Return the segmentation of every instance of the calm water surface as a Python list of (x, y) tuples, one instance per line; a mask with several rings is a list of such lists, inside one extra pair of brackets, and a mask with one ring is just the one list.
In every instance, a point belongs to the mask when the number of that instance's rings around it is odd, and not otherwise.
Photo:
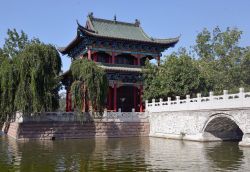
[(203, 143), (184, 141), (170, 140), (158, 138), (142, 138), (96, 139), (70, 140), (40, 141), (34, 141), (18, 142), (11, 138), (4, 136), (0, 136), (0, 172), (11, 171), (18, 171), (27, 172), (32, 171), (36, 172), (63, 171), (124, 171), (210, 171), (250, 171), (250, 148), (243, 148), (239, 147), (237, 142), (223, 142)]

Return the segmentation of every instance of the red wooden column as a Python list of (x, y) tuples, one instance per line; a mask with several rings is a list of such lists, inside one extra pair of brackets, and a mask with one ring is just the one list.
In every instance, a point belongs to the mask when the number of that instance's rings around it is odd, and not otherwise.
[(137, 65), (137, 59), (134, 59), (133, 64), (133, 65)]
[(97, 62), (97, 54), (95, 52), (94, 57), (94, 61)]
[(140, 85), (140, 112), (143, 112), (143, 108), (142, 99), (143, 87), (144, 86)]
[(112, 110), (112, 103), (111, 105), (112, 101), (112, 87), (109, 87), (108, 98), (108, 105), (109, 109), (107, 110)]
[[(112, 62), (112, 56), (109, 56), (108, 61), (109, 64), (113, 63)], [(111, 53), (112, 53), (112, 52), (111, 51)]]
[(91, 60), (91, 49), (88, 49), (88, 60)]
[(117, 83), (114, 83), (114, 111), (117, 112)]
[(137, 65), (140, 66), (140, 61), (141, 55), (138, 54), (137, 57)]
[(111, 63), (114, 64), (115, 64), (115, 52), (112, 52), (112, 58)]
[(135, 84), (133, 89), (134, 103), (134, 108), (136, 112), (137, 110), (137, 88)]

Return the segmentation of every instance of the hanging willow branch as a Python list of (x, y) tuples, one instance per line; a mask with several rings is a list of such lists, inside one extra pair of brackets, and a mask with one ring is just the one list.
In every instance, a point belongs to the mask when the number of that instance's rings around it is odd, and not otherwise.
[(72, 93), (72, 99), (73, 103), (79, 112), (80, 111), (85, 111), (86, 109), (85, 104), (86, 106), (86, 102), (90, 101), (93, 109), (96, 109), (97, 112), (103, 112), (104, 110), (107, 93), (108, 87), (108, 82), (104, 70), (100, 68), (93, 62), (86, 59), (76, 59), (72, 64), (70, 69), (72, 73), (74, 82), (73, 83), (71, 87)]
[(0, 119), (0, 123), (10, 119), (13, 115), (16, 109), (14, 105), (15, 94), (17, 87), (18, 81), (18, 77), (17, 72), (15, 67), (16, 67), (12, 60), (7, 58), (2, 58), (2, 60), (0, 63), (0, 106), (1, 112)]
[(40, 112), (49, 111), (57, 109), (59, 105), (58, 98), (58, 93), (60, 86), (58, 76), (61, 69), (61, 60), (59, 54), (53, 46), (40, 43), (34, 43), (27, 46), (23, 52), (19, 54), (18, 58), (20, 59), (19, 69), (20, 75), (20, 80), (16, 96), (15, 104), (18, 110), (22, 111), (23, 113)]
[(8, 37), (5, 41), (3, 48), (0, 48), (0, 122), (7, 121), (14, 117), (17, 110), (25, 114), (30, 114), (34, 112), (51, 111), (57, 109), (59, 105), (59, 97), (58, 93), (60, 86), (59, 74), (61, 70), (61, 58), (55, 47), (49, 44), (45, 44), (36, 39), (28, 40), (28, 36), (22, 31), (20, 36), (15, 29), (13, 31), (8, 29)]

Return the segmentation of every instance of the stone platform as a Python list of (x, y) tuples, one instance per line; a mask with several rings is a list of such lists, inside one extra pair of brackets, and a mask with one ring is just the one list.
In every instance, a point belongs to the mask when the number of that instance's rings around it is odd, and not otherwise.
[(149, 122), (91, 122), (87, 123), (71, 122), (50, 122), (28, 123), (20, 123), (14, 122), (9, 124), (9, 128), (6, 134), (18, 140), (37, 139), (77, 139), (84, 138), (107, 137), (129, 137), (148, 136), (149, 132)]
[(17, 115), (16, 120), (4, 126), (2, 130), (9, 136), (13, 138), (18, 140), (39, 139), (77, 139), (84, 138), (107, 137), (133, 137), (148, 136), (150, 127), (147, 117), (142, 114), (130, 113), (117, 113), (109, 114), (105, 116), (101, 119), (96, 119), (80, 118), (76, 115), (71, 113), (47, 113), (41, 115), (30, 117), (20, 117), (20, 115)]

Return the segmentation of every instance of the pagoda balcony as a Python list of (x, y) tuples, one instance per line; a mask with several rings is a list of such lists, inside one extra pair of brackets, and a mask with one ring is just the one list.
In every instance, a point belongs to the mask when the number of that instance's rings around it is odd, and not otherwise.
[(137, 65), (121, 64), (116, 64), (104, 63), (96, 62), (97, 65), (102, 68), (106, 70), (120, 71), (129, 72), (139, 72), (141, 73), (142, 71), (142, 67)]

